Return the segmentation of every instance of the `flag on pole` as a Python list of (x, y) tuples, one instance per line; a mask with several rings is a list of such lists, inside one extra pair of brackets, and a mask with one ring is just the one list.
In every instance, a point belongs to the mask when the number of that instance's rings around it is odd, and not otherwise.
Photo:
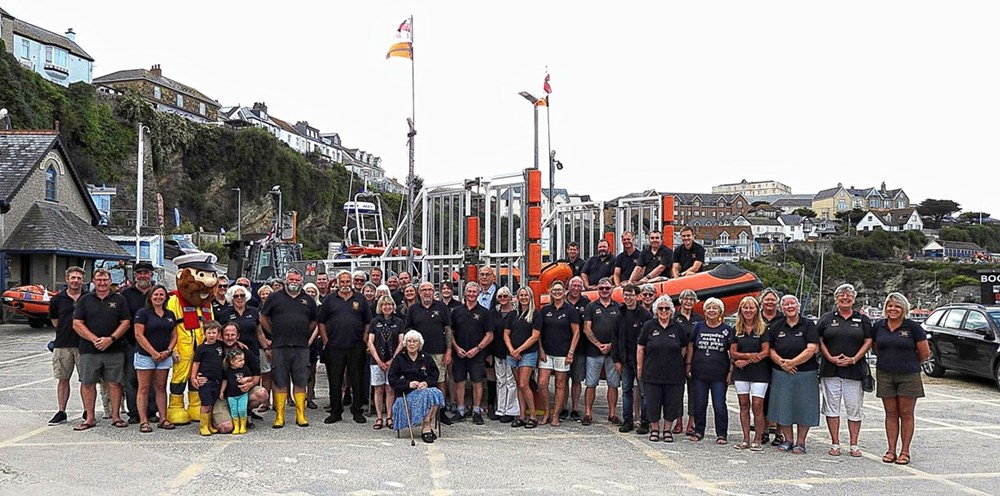
[(546, 68), (546, 73), (543, 84), (543, 89), (546, 94), (550, 94), (552, 93), (552, 89), (550, 83), (550, 76)]
[(412, 42), (406, 41), (408, 42), (401, 42), (393, 44), (387, 52), (386, 59), (393, 57), (401, 57), (413, 60), (413, 53)]
[(411, 29), (411, 24), (410, 19), (406, 19), (401, 23), (397, 29), (396, 37), (399, 38), (405, 36), (408, 38), (410, 37), (412, 32)]

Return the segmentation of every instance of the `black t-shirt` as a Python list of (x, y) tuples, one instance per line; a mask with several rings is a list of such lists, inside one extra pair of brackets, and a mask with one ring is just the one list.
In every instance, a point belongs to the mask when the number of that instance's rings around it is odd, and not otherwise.
[(588, 280), (590, 285), (596, 285), (600, 279), (605, 277), (612, 278), (614, 270), (615, 257), (610, 255), (602, 259), (598, 256), (591, 257), (585, 264), (581, 272), (583, 274), (587, 274)]
[[(868, 316), (855, 311), (846, 320), (835, 310), (824, 314), (817, 323), (817, 334), (832, 356), (836, 357), (842, 354), (848, 357), (854, 357), (864, 344), (864, 340), (872, 337), (872, 323)], [(824, 356), (821, 360), (820, 377), (837, 377), (853, 380), (863, 380), (866, 370), (866, 364), (860, 360), (855, 364), (844, 367), (839, 367), (833, 363), (827, 361)]]
[(675, 248), (673, 254), (673, 263), (678, 263), (680, 267), (679, 273), (682, 273), (691, 268), (696, 261), (701, 261), (704, 265), (705, 259), (705, 250), (703, 246), (696, 242), (692, 242), (690, 250), (682, 244)]
[[(77, 302), (74, 311), (74, 320), (82, 320), (90, 331), (97, 337), (110, 337), (120, 324), (122, 320), (131, 321), (132, 317), (129, 312), (128, 303), (121, 294), (111, 292), (103, 299), (97, 296), (96, 291), (82, 295)], [(117, 339), (107, 348), (103, 351), (97, 350), (92, 342), (85, 339), (79, 339), (79, 351), (84, 354), (124, 352), (124, 343), (123, 339)]]
[(585, 262), (582, 258), (578, 256), (575, 260), (569, 260), (568, 258), (559, 260), (559, 262), (563, 262), (568, 264), (572, 269), (573, 273), (572, 276), (574, 277), (579, 276), (582, 272)]
[(620, 313), (616, 325), (614, 343), (611, 354), (613, 361), (635, 366), (637, 357), (637, 339), (645, 322), (653, 318), (652, 314), (641, 305), (636, 305), (635, 310), (629, 310), (626, 305), (620, 305)]
[[(166, 351), (170, 344), (171, 337), (176, 326), (176, 320), (174, 314), (168, 309), (164, 308), (162, 317), (158, 315), (154, 310), (146, 308), (140, 308), (135, 317), (134, 324), (143, 324), (145, 337), (156, 351)], [(136, 352), (147, 357), (151, 355), (142, 347), (138, 345)]]
[(688, 335), (684, 328), (675, 321), (671, 321), (665, 328), (661, 326), (658, 320), (654, 318), (644, 323), (636, 344), (644, 347), (643, 369), (642, 382), (653, 384), (684, 384), (686, 380), (683, 353), (688, 343)]
[[(240, 350), (244, 352), (245, 365), (249, 371), (250, 376), (261, 376), (259, 355), (248, 350), (242, 349)], [(238, 344), (233, 347), (227, 347), (223, 342), (223, 350), (224, 356), (235, 349), (239, 348)]]
[(226, 310), (232, 308), (232, 305), (224, 300), (220, 301), (214, 298), (211, 300), (211, 304), (213, 311), (213, 315), (218, 316), (222, 314)]
[(580, 356), (584, 356), (586, 352), (589, 341), (584, 334), (583, 329), (583, 319), (586, 312), (586, 308), (590, 301), (588, 297), (582, 294), (579, 299), (575, 303), (571, 303), (567, 298), (566, 302), (576, 307), (580, 322), (580, 334), (575, 352), (575, 355)]
[(927, 339), (926, 333), (920, 324), (908, 319), (904, 319), (900, 327), (893, 331), (889, 330), (888, 321), (883, 319), (873, 325), (874, 340), (878, 357), (876, 369), (890, 373), (903, 374), (920, 372), (920, 364), (916, 348), (916, 343)]
[[(134, 321), (135, 317), (141, 309), (145, 308), (148, 292), (144, 293), (140, 291), (133, 285), (124, 289), (121, 293), (125, 298), (128, 304), (130, 319)], [(137, 344), (136, 343), (133, 326), (129, 327), (124, 336), (127, 342), (133, 345)]]
[(471, 310), (465, 305), (459, 305), (452, 308), (452, 327), (456, 344), (465, 350), (470, 351), (480, 343), (487, 333), (495, 333), (495, 322), (489, 311), (478, 303)]
[(710, 327), (705, 321), (695, 323), (690, 341), (693, 346), (693, 352), (691, 361), (692, 378), (712, 382), (718, 382), (725, 381), (730, 369), (729, 349), (735, 331), (728, 325), (723, 323), (714, 328)]
[(624, 281), (628, 281), (635, 267), (639, 262), (641, 251), (634, 248), (631, 255), (624, 250), (615, 257), (614, 267), (620, 269), (619, 274), (620, 280)]
[[(591, 321), (591, 330), (598, 342), (605, 344), (612, 343), (619, 313), (619, 307), (617, 303), (613, 301), (607, 306), (603, 305), (600, 300), (589, 303), (584, 314), (584, 322)], [(601, 352), (589, 339), (585, 339), (588, 343), (586, 355), (597, 357), (602, 356)]]
[(255, 355), (259, 355), (259, 341), (257, 337), (257, 328), (259, 324), (259, 310), (254, 307), (246, 306), (242, 314), (239, 314), (234, 307), (231, 306), (223, 310), (222, 314), (216, 314), (216, 317), (220, 323), (224, 325), (230, 322), (234, 322), (237, 326), (239, 330), (239, 334), (238, 341), (246, 345)]
[[(784, 359), (791, 359), (802, 353), (810, 343), (819, 345), (819, 338), (815, 325), (811, 320), (801, 317), (795, 326), (789, 326), (786, 318), (776, 320), (768, 329), (771, 349)], [(818, 367), (817, 361), (811, 358), (797, 366), (797, 371), (815, 371)], [(772, 368), (780, 371), (780, 366), (772, 361)]]
[(199, 364), (199, 368), (198, 375), (214, 381), (221, 381), (224, 377), (223, 365), (224, 359), (223, 342), (218, 340), (213, 344), (204, 343), (197, 347), (192, 361)]
[[(374, 345), (380, 359), (385, 363), (392, 358), (403, 333), (403, 320), (397, 316), (393, 315), (387, 319), (384, 315), (377, 315), (370, 321), (370, 333), (374, 338)], [(369, 365), (376, 365), (374, 357), (369, 356)]]
[(672, 263), (672, 254), (671, 250), (661, 245), (658, 251), (654, 254), (649, 246), (643, 249), (638, 260), (637, 265), (643, 267), (642, 274), (644, 277), (661, 265), (665, 267), (660, 274), (661, 277), (670, 277), (670, 270)]
[(492, 316), (496, 330), (496, 332), (492, 346), (493, 356), (499, 359), (505, 359), (509, 353), (503, 338), (503, 331), (509, 314), (514, 311), (504, 312), (498, 309), (493, 310)]
[(303, 291), (293, 297), (284, 290), (274, 292), (269, 296), (260, 314), (270, 319), (272, 342), (272, 347), (308, 347), (312, 331), (312, 325), (317, 319), (317, 309), (314, 299)]
[(704, 318), (699, 314), (693, 311), (690, 318), (675, 310), (673, 313), (673, 319), (677, 321), (685, 330), (689, 337), (693, 331), (695, 323), (703, 322)]
[(73, 329), (73, 314), (76, 301), (64, 291), (60, 292), (49, 301), (49, 319), (58, 320), (58, 325), (56, 329), (54, 348), (78, 348), (80, 341), (79, 336)]
[(434, 300), (429, 307), (425, 307), (419, 301), (411, 306), (406, 313), (404, 329), (416, 329), (423, 337), (425, 342), (422, 351), (429, 354), (443, 354), (447, 351), (446, 342), (446, 327), (451, 327), (451, 311), (442, 302)]
[(231, 367), (225, 370), (226, 388), (224, 394), (226, 398), (242, 396), (245, 393), (239, 389), (239, 381), (243, 379), (251, 376), (250, 368), (246, 364), (238, 370)]
[[(508, 314), (504, 328), (510, 330), (510, 337), (512, 348), (517, 349), (522, 345), (530, 338), (533, 331), (541, 331), (542, 322), (541, 311), (535, 310), (530, 323), (521, 315), (514, 311)], [(532, 346), (522, 352), (522, 356), (525, 353), (537, 352), (538, 348), (537, 340)]]
[(364, 334), (365, 326), (369, 324), (371, 315), (367, 300), (359, 293), (354, 293), (346, 300), (337, 293), (331, 293), (324, 300), (318, 314), (318, 321), (325, 325), (329, 341), (328, 346), (338, 350), (345, 350), (364, 345)]
[[(768, 364), (772, 362), (769, 357), (765, 357), (764, 359), (756, 363), (751, 363), (742, 368), (733, 366), (733, 381), (759, 382), (770, 382), (770, 372), (771, 368)], [(743, 353), (757, 353), (761, 352), (763, 343), (769, 343), (769, 337), (766, 330), (760, 335), (749, 334), (736, 337), (733, 342), (736, 346), (736, 351)]]
[(568, 356), (572, 339), (572, 331), (571, 324), (580, 324), (580, 317), (575, 307), (565, 301), (558, 309), (551, 303), (541, 309), (542, 322), (541, 333), (541, 341), (546, 354), (550, 356), (563, 357)]

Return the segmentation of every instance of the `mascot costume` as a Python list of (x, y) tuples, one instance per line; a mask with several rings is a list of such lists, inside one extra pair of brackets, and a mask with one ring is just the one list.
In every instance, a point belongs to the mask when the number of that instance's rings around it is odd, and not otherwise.
[[(201, 406), (197, 390), (190, 389), (188, 384), (195, 348), (204, 341), (202, 324), (214, 318), (211, 303), (211, 299), (217, 282), (216, 255), (209, 253), (195, 253), (176, 257), (173, 261), (177, 265), (176, 284), (176, 291), (172, 293), (167, 302), (166, 308), (174, 313), (176, 320), (177, 342), (175, 350), (175, 359), (170, 378), (167, 418), (171, 423), (178, 425), (189, 424), (192, 419), (198, 419), (203, 415), (200, 410)], [(188, 407), (184, 406), (184, 391), (188, 389)]]

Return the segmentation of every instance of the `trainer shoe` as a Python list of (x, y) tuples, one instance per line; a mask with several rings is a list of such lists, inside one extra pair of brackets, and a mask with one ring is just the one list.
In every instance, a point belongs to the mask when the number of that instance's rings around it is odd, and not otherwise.
[(445, 412), (439, 410), (439, 420), (442, 424), (447, 425), (453, 425), (453, 421), (445, 414)]
[(481, 412), (474, 412), (472, 416), (473, 423), (476, 425), (484, 425), (484, 420), (482, 415)]
[(624, 421), (621, 425), (618, 430), (618, 432), (623, 433), (631, 432), (634, 428), (633, 426), (633, 422), (629, 421)]
[(568, 409), (562, 409), (559, 413), (558, 417), (560, 421), (566, 421), (569, 417), (570, 414)]
[(361, 413), (356, 413), (354, 414), (353, 415), (353, 419), (356, 423), (361, 424), (363, 424), (367, 422), (367, 418)]
[(578, 411), (574, 410), (570, 411), (569, 419), (575, 422), (580, 422), (582, 418), (582, 417)]
[(67, 414), (63, 411), (59, 411), (48, 421), (48, 425), (52, 426), (62, 424), (67, 421)]
[(327, 424), (332, 424), (338, 422), (342, 420), (342, 415), (340, 414), (330, 414), (325, 420), (324, 418), (324, 423)]
[(636, 434), (641, 435), (645, 435), (649, 433), (650, 431), (650, 427), (651, 427), (649, 422), (640, 422), (639, 426), (636, 430)]
[(462, 412), (457, 412), (449, 418), (453, 422), (464, 422), (465, 420), (465, 414)]

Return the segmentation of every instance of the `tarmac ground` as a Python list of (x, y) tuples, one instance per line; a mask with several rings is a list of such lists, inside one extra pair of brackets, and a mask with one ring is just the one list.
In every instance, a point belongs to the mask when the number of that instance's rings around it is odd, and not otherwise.
[[(868, 393), (860, 442), (864, 457), (848, 457), (846, 425), (842, 426), (843, 456), (828, 456), (829, 436), (825, 424), (810, 430), (805, 456), (782, 453), (769, 446), (762, 452), (737, 451), (732, 447), (740, 438), (736, 394), (729, 388), (729, 445), (715, 445), (711, 407), (706, 438), (696, 444), (679, 435), (674, 443), (652, 442), (634, 433), (622, 434), (606, 420), (608, 412), (603, 385), (598, 391), (594, 425), (588, 427), (572, 422), (530, 430), (490, 421), (480, 427), (466, 421), (446, 428), (437, 443), (410, 445), (408, 431), (372, 430), (372, 422), (357, 425), (346, 414), (343, 422), (325, 426), (323, 409), (306, 411), (312, 426), (297, 428), (291, 407), (285, 429), (271, 429), (272, 411), (246, 435), (199, 436), (196, 424), (142, 435), (135, 424), (121, 430), (100, 419), (97, 427), (84, 432), (72, 431), (82, 412), (76, 378), (72, 379), (68, 424), (47, 426), (56, 406), (56, 382), (52, 377), (51, 356), (45, 346), (54, 334), (52, 328), (34, 329), (21, 325), (0, 325), (0, 494), (36, 495), (147, 494), (207, 495), (216, 494), (435, 494), (748, 494), (935, 494), (1000, 494), (1000, 395), (994, 382), (949, 373), (942, 379), (924, 378), (926, 397), (918, 400), (911, 465), (882, 464), (881, 457), (886, 448), (881, 401)], [(319, 365), (319, 405), (327, 404), (323, 365)]]

